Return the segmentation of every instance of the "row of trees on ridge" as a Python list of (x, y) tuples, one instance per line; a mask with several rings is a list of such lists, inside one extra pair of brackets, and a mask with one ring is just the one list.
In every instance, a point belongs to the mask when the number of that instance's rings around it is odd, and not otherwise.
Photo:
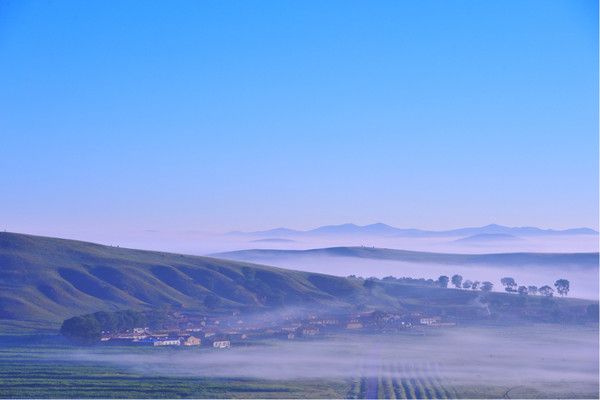
[[(456, 274), (449, 278), (448, 276), (442, 275), (438, 278), (437, 282), (440, 287), (447, 288), (450, 283), (455, 287), (460, 289), (477, 290), (488, 292), (492, 290), (494, 285), (490, 281), (464, 280), (461, 275)], [(526, 286), (517, 284), (514, 278), (510, 277), (505, 277), (501, 279), (501, 283), (507, 293), (517, 293), (521, 295), (541, 295), (550, 297), (554, 295), (555, 291), (551, 286), (547, 285), (539, 287), (532, 285)], [(570, 282), (565, 279), (557, 279), (554, 284), (557, 293), (562, 296), (566, 296), (570, 289)]]

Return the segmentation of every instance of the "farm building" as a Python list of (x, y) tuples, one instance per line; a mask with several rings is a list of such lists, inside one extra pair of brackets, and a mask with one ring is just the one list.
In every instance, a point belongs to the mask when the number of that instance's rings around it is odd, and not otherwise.
[(310, 327), (305, 327), (307, 328), (303, 328), (301, 332), (303, 336), (314, 336), (320, 333), (318, 328)]
[(181, 344), (179, 338), (164, 338), (160, 339), (154, 339), (152, 340), (153, 344), (153, 346), (180, 346)]
[(365, 326), (358, 320), (351, 320), (347, 323), (346, 328), (347, 329), (352, 329), (350, 330), (357, 329), (361, 329)]
[(232, 347), (231, 346), (231, 344), (229, 340), (222, 340), (218, 341), (214, 341), (213, 344), (213, 348), (223, 349)]
[(185, 337), (181, 338), (181, 344), (184, 346), (197, 346), (201, 345), (201, 340), (198, 338), (194, 336), (187, 336), (189, 337)]
[(441, 321), (441, 317), (437, 316), (436, 317), (420, 318), (419, 322), (423, 325), (433, 325), (438, 323)]

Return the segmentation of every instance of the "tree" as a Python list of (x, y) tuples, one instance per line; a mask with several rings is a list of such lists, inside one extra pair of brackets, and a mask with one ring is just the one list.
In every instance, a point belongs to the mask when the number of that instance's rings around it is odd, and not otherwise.
[(570, 283), (568, 280), (564, 279), (559, 279), (553, 284), (556, 288), (558, 293), (562, 296), (564, 296), (568, 294), (570, 287)]
[(370, 290), (376, 286), (376, 280), (373, 278), (369, 278), (365, 280), (363, 284), (363, 287)]
[(438, 278), (438, 284), (440, 287), (447, 288), (448, 286), (449, 281), (449, 277), (444, 275), (443, 275)]
[(492, 291), (493, 287), (493, 283), (492, 283), (488, 281), (485, 281), (481, 283), (481, 290), (485, 292), (489, 292)]
[(554, 293), (554, 289), (547, 285), (541, 286), (538, 290), (541, 295), (549, 297), (552, 297)]
[(528, 287), (528, 294), (535, 295), (537, 294), (538, 290), (537, 286), (531, 285), (529, 286)]
[(528, 293), (528, 288), (525, 286), (519, 286), (517, 290), (520, 295), (527, 295)]
[(517, 283), (515, 282), (514, 278), (510, 277), (505, 277), (501, 279), (501, 284), (505, 287), (505, 291), (510, 292), (515, 292), (517, 287)]
[(473, 283), (471, 280), (468, 280), (464, 281), (464, 282), (462, 286), (465, 289), (470, 289), (472, 287)]
[(452, 276), (451, 281), (453, 285), (457, 288), (461, 288), (463, 277), (460, 275), (456, 274)]
[(79, 316), (68, 319), (64, 321), (61, 327), (60, 332), (62, 335), (77, 342), (85, 344), (90, 344), (96, 342), (100, 339), (102, 331), (100, 324), (92, 315), (86, 315), (84, 316)]

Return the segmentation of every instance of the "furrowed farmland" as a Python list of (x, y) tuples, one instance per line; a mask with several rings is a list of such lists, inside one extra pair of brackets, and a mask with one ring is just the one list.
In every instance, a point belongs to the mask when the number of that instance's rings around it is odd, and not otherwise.
[(456, 391), (448, 382), (444, 383), (436, 371), (436, 366), (431, 364), (408, 364), (399, 362), (391, 364), (381, 364), (377, 370), (377, 375), (373, 375), (372, 371), (365, 371), (364, 374), (353, 379), (347, 397), (355, 399), (454, 399), (459, 397)]

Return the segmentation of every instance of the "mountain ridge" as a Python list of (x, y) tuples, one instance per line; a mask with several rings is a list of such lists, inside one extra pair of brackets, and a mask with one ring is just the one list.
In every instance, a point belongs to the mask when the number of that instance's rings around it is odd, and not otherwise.
[(245, 232), (237, 231), (229, 232), (228, 235), (260, 236), (280, 236), (284, 237), (301, 236), (351, 235), (365, 235), (395, 237), (438, 237), (471, 236), (479, 234), (511, 234), (517, 236), (544, 236), (567, 235), (599, 235), (596, 230), (583, 227), (558, 230), (554, 229), (544, 229), (536, 227), (512, 227), (495, 224), (490, 224), (479, 227), (469, 227), (446, 230), (428, 230), (412, 228), (398, 228), (382, 223), (377, 223), (365, 225), (358, 225), (350, 223), (335, 225), (327, 225), (307, 230), (296, 230), (283, 227), (268, 230)]

